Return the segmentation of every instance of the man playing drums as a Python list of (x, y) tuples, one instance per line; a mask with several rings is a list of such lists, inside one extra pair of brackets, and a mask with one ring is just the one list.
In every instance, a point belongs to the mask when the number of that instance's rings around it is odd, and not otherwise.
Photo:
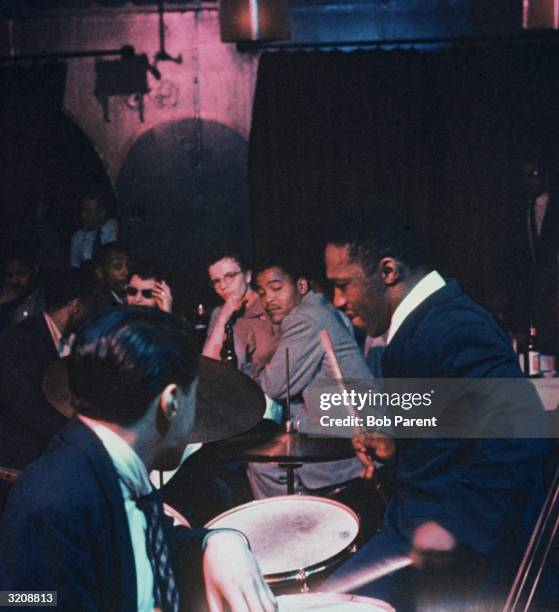
[[(546, 440), (487, 438), (482, 439), (434, 438), (390, 440), (374, 433), (356, 436), (353, 443), (364, 468), (364, 475), (370, 477), (374, 469), (373, 458), (394, 462), (397, 491), (386, 510), (383, 532), (370, 540), (324, 584), (325, 590), (342, 584), (366, 568), (392, 555), (410, 554), (417, 566), (426, 566), (431, 558), (444, 567), (444, 561), (455, 559), (450, 574), (454, 580), (442, 595), (445, 607), (450, 601), (457, 605), (452, 589), (478, 572), (474, 600), (483, 592), (499, 598), (510, 587), (527, 539), (527, 530), (534, 521), (534, 508), (541, 482)], [(466, 296), (454, 280), (447, 281), (424, 264), (405, 216), (396, 207), (373, 205), (345, 210), (325, 250), (327, 275), (335, 287), (334, 304), (362, 322), (369, 336), (379, 336), (387, 331), (387, 346), (381, 362), (384, 378), (521, 378), (517, 359), (506, 337), (485, 310)], [(417, 603), (416, 570), (406, 570), (365, 586), (356, 593), (383, 598), (400, 610), (413, 609)], [(433, 583), (441, 580), (440, 570), (433, 572)]]

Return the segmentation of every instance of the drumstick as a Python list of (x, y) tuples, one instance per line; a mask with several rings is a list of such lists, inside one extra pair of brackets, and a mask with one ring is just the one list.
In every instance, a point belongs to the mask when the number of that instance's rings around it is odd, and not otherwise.
[(334, 373), (335, 378), (342, 380), (342, 373), (336, 358), (332, 342), (329, 333), (326, 329), (320, 330), (320, 337), (323, 348), (330, 363), (330, 365)]
[(286, 414), (285, 429), (286, 433), (290, 433), (292, 430), (291, 400), (290, 385), (290, 374), (289, 353), (289, 349), (287, 348), (285, 349), (286, 371)]
[[(335, 378), (337, 379), (342, 391), (346, 391), (343, 381), (342, 373), (337, 360), (331, 339), (329, 333), (326, 329), (320, 331), (321, 343)], [(357, 424), (359, 421), (357, 418), (357, 413), (352, 405), (344, 402), (344, 406), (347, 411), (349, 416), (353, 417), (352, 422), (356, 423), (354, 427), (356, 433), (362, 433), (366, 430)]]
[(403, 555), (389, 558), (361, 569), (358, 573), (332, 580), (330, 579), (327, 592), (338, 593), (346, 593), (353, 592), (365, 585), (411, 565), (413, 560), (408, 556)]
[[(343, 381), (342, 373), (337, 360), (331, 339), (327, 330), (323, 329), (320, 333), (321, 342), (326, 354), (328, 360), (340, 387), (342, 391), (346, 391)], [(356, 434), (365, 433), (367, 431), (365, 427), (358, 425), (359, 421), (353, 406), (344, 402), (344, 406), (355, 424), (354, 429)], [(389, 500), (382, 487), (382, 486), (375, 469), (372, 476), (372, 483), (384, 504), (387, 504)]]

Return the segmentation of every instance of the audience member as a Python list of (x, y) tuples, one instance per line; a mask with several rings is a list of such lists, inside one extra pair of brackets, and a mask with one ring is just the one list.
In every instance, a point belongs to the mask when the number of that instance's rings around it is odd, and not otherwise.
[(521, 169), (521, 191), (520, 204), (515, 212), (515, 228), (511, 242), (512, 251), (507, 262), (507, 268), (510, 272), (510, 281), (509, 297), (514, 313), (514, 331), (527, 335), (530, 322), (534, 324), (537, 330), (540, 351), (552, 355), (559, 355), (559, 231), (559, 198), (555, 191), (549, 168), (542, 160), (527, 158)]
[(80, 203), (82, 228), (74, 233), (71, 240), (70, 253), (70, 266), (79, 268), (83, 263), (94, 259), (99, 245), (115, 242), (118, 237), (118, 224), (115, 218), (107, 218), (107, 211), (106, 196), (99, 191), (84, 195)]
[(170, 287), (164, 280), (165, 276), (156, 263), (146, 259), (136, 261), (130, 268), (130, 279), (126, 287), (126, 304), (133, 306), (155, 307), (166, 312), (172, 313), (173, 297)]
[[(310, 386), (316, 379), (336, 379), (319, 336), (322, 330), (328, 331), (343, 377), (357, 379), (370, 379), (371, 375), (355, 341), (347, 318), (326, 301), (324, 295), (309, 290), (309, 281), (301, 276), (291, 263), (283, 262), (278, 258), (262, 264), (256, 269), (256, 282), (262, 305), (273, 324), (280, 325), (280, 335), (278, 347), (270, 363), (262, 369), (257, 380), (267, 395), (277, 402), (285, 402), (287, 395), (286, 348), (289, 352), (289, 372), (291, 403), (291, 411), (294, 422), (304, 421), (305, 407)], [(306, 464), (295, 470), (296, 488), (300, 491), (309, 491), (351, 480), (359, 475), (359, 464), (353, 459), (331, 462)], [(249, 477), (255, 498), (286, 494), (286, 469), (273, 464), (249, 464)]]
[(42, 310), (44, 306), (44, 299), (41, 287), (39, 285), (39, 271), (37, 263), (33, 255), (23, 250), (15, 250), (4, 258), (3, 269), (3, 281), (0, 291), (0, 334), (9, 327), (29, 317), (33, 316)]
[(66, 423), (67, 419), (50, 405), (44, 395), (42, 385), (44, 374), (50, 364), (69, 353), (72, 336), (92, 312), (95, 281), (90, 273), (69, 268), (53, 270), (45, 280), (45, 310), (37, 315), (29, 318), (8, 330), (0, 339), (0, 465), (21, 469), (41, 454), (54, 434)]
[(252, 272), (241, 254), (232, 250), (224, 250), (215, 253), (210, 259), (208, 270), (210, 282), (216, 293), (224, 300), (224, 304), (213, 310), (210, 319), (207, 336), (202, 355), (220, 360), (226, 324), (232, 324), (236, 356), (240, 369), (246, 369), (247, 356), (250, 360), (253, 373), (257, 373), (271, 358), (277, 345), (277, 330), (264, 311), (257, 294), (250, 286)]
[(113, 242), (102, 245), (97, 251), (94, 259), (92, 263), (93, 269), (98, 281), (97, 292), (97, 305), (99, 309), (106, 307), (123, 305), (125, 303), (126, 291), (126, 287), (128, 283), (129, 275), (128, 265), (129, 261), (129, 255), (126, 246), (118, 242)]
[(123, 308), (104, 311), (79, 333), (68, 365), (69, 381), (79, 418), (54, 439), (49, 451), (24, 471), (11, 492), (0, 526), (0, 590), (57, 591), (57, 608), (62, 611), (93, 610), (135, 611), (140, 610), (222, 610), (264, 612), (275, 610), (275, 601), (242, 534), (233, 530), (195, 530), (173, 526), (148, 478), (148, 469), (170, 469), (178, 463), (194, 423), (197, 380), (197, 361), (189, 334), (177, 319), (156, 309)]

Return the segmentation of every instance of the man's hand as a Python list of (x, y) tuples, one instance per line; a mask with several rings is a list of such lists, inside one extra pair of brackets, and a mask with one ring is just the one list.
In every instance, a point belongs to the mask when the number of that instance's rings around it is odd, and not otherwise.
[(157, 307), (161, 310), (165, 312), (172, 313), (173, 296), (169, 285), (164, 281), (160, 282), (156, 282), (153, 290), (152, 291), (153, 298)]
[(230, 295), (226, 300), (223, 305), (221, 314), (224, 320), (224, 324), (228, 321), (233, 314), (238, 311), (241, 310), (246, 303), (246, 299), (244, 295), (240, 296), (236, 295)]
[(243, 538), (234, 533), (218, 533), (208, 538), (203, 559), (203, 570), (206, 594), (210, 612), (223, 612), (225, 601), (233, 612), (271, 612), (276, 610), (276, 601), (270, 589), (263, 578), (255, 558)]
[(371, 479), (374, 473), (375, 467), (373, 460), (376, 458), (382, 461), (388, 461), (393, 458), (395, 451), (395, 444), (393, 440), (377, 432), (370, 432), (366, 433), (360, 433), (353, 437), (352, 442), (356, 455), (362, 465), (360, 476), (366, 479)]
[(416, 567), (421, 568), (428, 564), (433, 565), (440, 565), (449, 560), (457, 545), (457, 541), (455, 537), (443, 527), (434, 521), (430, 521), (417, 527), (413, 535), (412, 542), (412, 549), (410, 555)]

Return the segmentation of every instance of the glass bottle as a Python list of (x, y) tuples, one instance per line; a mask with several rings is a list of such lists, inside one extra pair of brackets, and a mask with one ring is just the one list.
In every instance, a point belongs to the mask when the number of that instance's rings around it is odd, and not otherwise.
[(525, 362), (527, 365), (525, 372), (526, 375), (531, 378), (539, 377), (541, 375), (540, 354), (537, 335), (537, 330), (534, 324), (530, 321), (529, 335), (528, 339), (526, 357)]
[(224, 329), (224, 337), (220, 353), (221, 360), (234, 366), (234, 367), (238, 367), (238, 363), (237, 356), (235, 350), (235, 345), (233, 329), (233, 325), (230, 321), (226, 323)]

